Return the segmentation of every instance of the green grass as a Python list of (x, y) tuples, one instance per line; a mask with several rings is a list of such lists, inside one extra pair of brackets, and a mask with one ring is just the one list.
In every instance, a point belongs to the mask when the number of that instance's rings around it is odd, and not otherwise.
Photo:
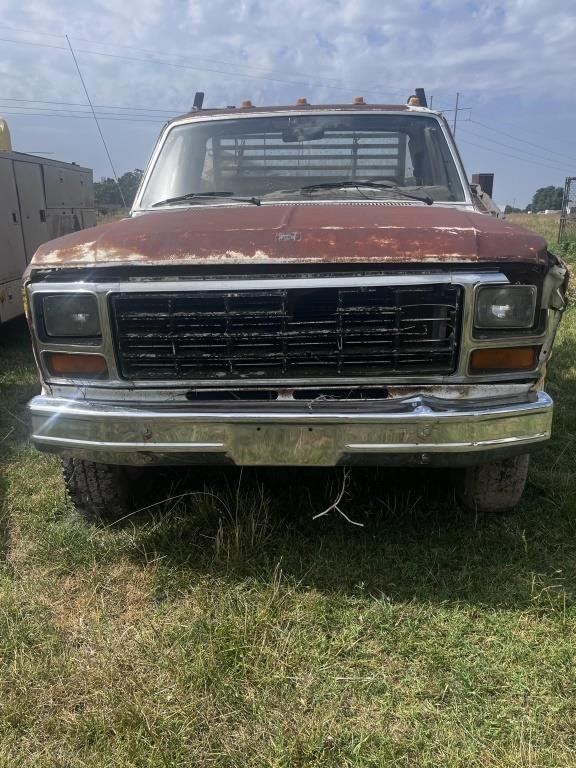
[(547, 387), (557, 401), (553, 440), (536, 455), (524, 501), (513, 516), (502, 519), (476, 517), (455, 505), (448, 473), (355, 471), (343, 509), (365, 527), (351, 527), (339, 518), (310, 519), (333, 500), (342, 476), (336, 471), (195, 472), (186, 477), (167, 472), (151, 474), (141, 494), (148, 504), (188, 492), (197, 494), (158, 505), (122, 526), (98, 531), (85, 528), (66, 505), (56, 460), (35, 452), (27, 442), (25, 403), (38, 388), (24, 323), (15, 323), (0, 330), (0, 766), (175, 767), (409, 766), (556, 767), (576, 765), (576, 309), (570, 309), (562, 325)]
[(508, 221), (534, 231), (546, 238), (550, 247), (556, 247), (558, 237), (559, 223), (560, 218), (559, 215), (532, 214), (521, 213), (517, 214), (510, 214), (506, 215), (506, 221)]
[(562, 243), (557, 243), (560, 219), (559, 215), (543, 215), (519, 213), (521, 214), (508, 214), (505, 220), (536, 232), (546, 239), (550, 248), (558, 255), (572, 263), (576, 262), (576, 240), (569, 238), (563, 238)]

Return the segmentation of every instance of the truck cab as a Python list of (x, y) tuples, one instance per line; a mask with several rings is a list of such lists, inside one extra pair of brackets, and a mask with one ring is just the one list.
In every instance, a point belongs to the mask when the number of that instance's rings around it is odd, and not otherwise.
[(41, 450), (60, 454), (69, 494), (80, 513), (93, 522), (122, 517), (130, 511), (129, 467), (158, 465), (321, 466), (373, 465), (455, 467), (460, 500), (469, 508), (502, 512), (517, 504), (525, 484), (530, 451), (550, 437), (553, 402), (544, 389), (545, 368), (564, 307), (567, 271), (540, 237), (490, 214), (494, 211), (469, 184), (446, 119), (413, 99), (406, 105), (368, 105), (359, 97), (353, 104), (258, 107), (247, 101), (238, 108), (195, 110), (168, 123), (160, 135), (128, 218), (41, 245), (24, 277), (29, 319), (43, 392), (30, 403), (33, 443)]

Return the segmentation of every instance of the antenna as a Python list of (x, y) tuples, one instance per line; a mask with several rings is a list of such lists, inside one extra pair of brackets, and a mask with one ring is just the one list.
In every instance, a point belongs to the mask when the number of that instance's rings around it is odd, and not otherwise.
[(117, 185), (119, 190), (123, 205), (126, 209), (128, 207), (120, 184), (116, 170), (109, 152), (108, 147), (100, 126), (82, 74), (68, 35), (65, 36), (73, 59), (87, 99), (101, 139)]

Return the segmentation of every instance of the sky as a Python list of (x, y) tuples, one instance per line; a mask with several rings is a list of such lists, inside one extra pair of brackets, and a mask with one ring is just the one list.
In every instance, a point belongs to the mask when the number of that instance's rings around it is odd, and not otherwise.
[(9, 122), (14, 150), (40, 154), (94, 168), (94, 178), (113, 175), (66, 38), (74, 51), (118, 175), (145, 166), (164, 121), (189, 109), (196, 90), (206, 91), (205, 107), (229, 106), (250, 98), (257, 105), (289, 104), (304, 96), (312, 103), (347, 103), (359, 94), (372, 103), (404, 103), (416, 86), (425, 88), (428, 98), (453, 123), (456, 94), (460, 93), (456, 137), (468, 173), (495, 172), (494, 199), (499, 203), (525, 207), (539, 186), (563, 186), (565, 177), (576, 173), (576, 0), (383, 0), (137, 0), (58, 0), (0, 0), (0, 115)]

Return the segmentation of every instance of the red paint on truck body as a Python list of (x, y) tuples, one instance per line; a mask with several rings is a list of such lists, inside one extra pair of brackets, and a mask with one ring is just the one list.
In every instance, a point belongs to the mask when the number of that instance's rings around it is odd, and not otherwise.
[(133, 265), (174, 265), (308, 263), (375, 263), (400, 265), (411, 263), (490, 263), (511, 261), (535, 264), (547, 261), (545, 239), (520, 227), (490, 216), (443, 206), (397, 205), (379, 201), (324, 201), (320, 203), (264, 203), (260, 207), (245, 204), (193, 206), (147, 213), (79, 232), (49, 242), (39, 247), (31, 267), (81, 267), (127, 263)]

